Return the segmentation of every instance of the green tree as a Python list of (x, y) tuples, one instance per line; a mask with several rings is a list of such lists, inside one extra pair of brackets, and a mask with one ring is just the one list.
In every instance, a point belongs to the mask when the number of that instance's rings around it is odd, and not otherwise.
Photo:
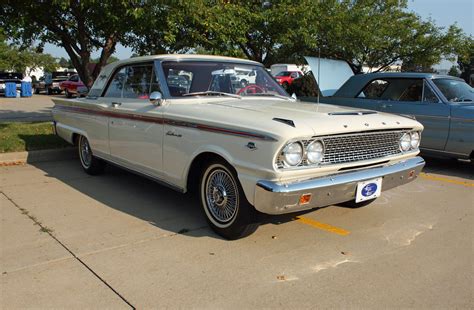
[[(109, 64), (119, 60), (118, 58), (114, 56), (110, 56), (108, 60), (107, 59), (107, 64)], [(93, 58), (95, 59), (91, 59), (91, 63), (98, 63), (100, 60), (100, 58)]]
[(465, 40), (465, 44), (463, 44), (463, 48), (458, 51), (457, 56), (457, 61), (459, 68), (461, 72), (460, 77), (464, 79), (466, 82), (471, 84), (471, 86), (473, 85), (471, 79), (471, 74), (474, 74), (474, 41), (473, 37), (467, 37)]
[(459, 77), (460, 74), (458, 69), (456, 65), (455, 67), (454, 64), (450, 69), (448, 73), (448, 75), (452, 76)]
[[(367, 65), (377, 71), (384, 70), (391, 65), (402, 62), (423, 68), (429, 68), (443, 58), (452, 58), (462, 43), (464, 35), (460, 29), (454, 25), (446, 29), (436, 26), (432, 20), (423, 20), (416, 14), (407, 10), (407, 0), (303, 0), (297, 1), (285, 0), (263, 1), (221, 0), (175, 1), (164, 18), (151, 18), (162, 11), (161, 7), (148, 12), (151, 23), (144, 27), (130, 43), (139, 54), (176, 51), (196, 51), (222, 55), (245, 57), (268, 65), (278, 62), (290, 62), (302, 63), (304, 55), (316, 55), (320, 52), (322, 57), (345, 60), (357, 74), (361, 72), (362, 66)], [(176, 25), (163, 32), (163, 28), (158, 27), (159, 23)]]
[[(146, 22), (140, 19), (147, 6), (147, 1), (136, 0), (122, 1), (76, 0), (28, 1), (24, 0), (8, 0), (3, 2), (0, 11), (0, 24), (11, 38), (27, 46), (37, 40), (43, 43), (51, 43), (64, 48), (81, 78), (87, 85), (91, 86), (93, 81), (114, 51), (117, 43), (125, 40), (126, 36), (138, 21)], [(90, 55), (95, 51), (99, 51), (100, 55), (99, 60), (92, 71)]]
[[(151, 14), (162, 14), (164, 18), (148, 18), (151, 24), (146, 25), (142, 31), (134, 31), (136, 37), (131, 41), (135, 51), (139, 54), (175, 52), (202, 52), (229, 56), (244, 57), (270, 65), (281, 59), (293, 58), (303, 45), (311, 47), (313, 43), (310, 39), (314, 36), (311, 30), (311, 25), (317, 24), (319, 14), (312, 0), (291, 1), (289, 0), (268, 2), (260, 1), (201, 0), (192, 1), (175, 1), (164, 15), (160, 11)], [(160, 22), (173, 26), (165, 29), (157, 27)]]
[(55, 58), (49, 54), (39, 53), (34, 48), (22, 49), (12, 44), (7, 44), (6, 37), (0, 30), (0, 71), (12, 71), (24, 73), (28, 75), (37, 68), (42, 68), (47, 71), (54, 71), (58, 66)]

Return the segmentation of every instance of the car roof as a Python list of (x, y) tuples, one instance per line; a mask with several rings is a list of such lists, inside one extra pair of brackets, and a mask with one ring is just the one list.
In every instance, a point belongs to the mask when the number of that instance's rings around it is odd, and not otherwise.
[(366, 79), (381, 78), (427, 78), (432, 79), (443, 78), (447, 78), (461, 80), (460, 78), (452, 76), (433, 73), (413, 72), (379, 72), (375, 73), (370, 73), (359, 75), (354, 75), (357, 76), (364, 76), (368, 78)]
[(377, 73), (358, 74), (349, 78), (336, 92), (333, 96), (340, 97), (352, 97), (356, 95), (361, 89), (371, 81), (376, 79), (393, 78), (407, 78), (430, 79), (451, 79), (461, 81), (465, 81), (459, 78), (447, 75), (443, 75), (432, 73), (403, 72), (379, 72)]
[(124, 64), (128, 64), (137, 62), (141, 62), (157, 60), (166, 61), (178, 61), (182, 60), (193, 61), (219, 61), (237, 63), (255, 65), (264, 66), (257, 62), (249, 60), (237, 58), (222, 56), (209, 55), (189, 54), (164, 54), (162, 55), (155, 55), (134, 57), (127, 59), (118, 61), (110, 64), (114, 67), (119, 66)]

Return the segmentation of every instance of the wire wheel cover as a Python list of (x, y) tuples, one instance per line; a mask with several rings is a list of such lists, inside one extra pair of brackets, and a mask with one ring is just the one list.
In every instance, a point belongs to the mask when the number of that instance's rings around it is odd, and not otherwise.
[(227, 171), (220, 169), (216, 169), (210, 173), (206, 181), (206, 198), (207, 206), (213, 217), (218, 221), (222, 223), (226, 223), (232, 220), (236, 214), (238, 209), (238, 192), (236, 184), (232, 176)]
[(82, 137), (81, 136), (80, 145), (80, 154), (81, 160), (83, 164), (86, 168), (90, 167), (92, 159), (92, 153), (88, 142), (86, 138)]

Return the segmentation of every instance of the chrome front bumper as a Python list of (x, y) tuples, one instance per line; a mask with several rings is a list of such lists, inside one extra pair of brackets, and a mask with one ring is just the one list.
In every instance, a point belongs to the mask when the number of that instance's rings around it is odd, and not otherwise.
[[(358, 182), (382, 177), (382, 191), (390, 189), (413, 181), (419, 174), (426, 162), (420, 157), (415, 157), (390, 165), (382, 166), (349, 172), (345, 172), (307, 180), (290, 183), (281, 183), (264, 180), (259, 181), (256, 186), (254, 207), (261, 212), (269, 214), (281, 214), (288, 213), (336, 204), (348, 201), (355, 200), (356, 191)], [(305, 194), (312, 194), (310, 202), (306, 204), (299, 204), (300, 197)]]

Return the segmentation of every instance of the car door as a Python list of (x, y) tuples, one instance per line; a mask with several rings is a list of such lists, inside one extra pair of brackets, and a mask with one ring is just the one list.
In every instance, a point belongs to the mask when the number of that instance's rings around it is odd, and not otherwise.
[(422, 136), (421, 147), (427, 149), (444, 150), (449, 133), (450, 107), (442, 102), (434, 92), (431, 85), (427, 80), (420, 78), (392, 78), (386, 79), (389, 85), (380, 98), (377, 110), (414, 117), (425, 126)]
[(153, 62), (128, 65), (121, 67), (116, 70), (104, 94), (104, 99), (108, 103), (109, 126), (109, 146), (112, 159), (128, 167), (143, 173), (159, 177), (162, 167), (163, 114), (162, 108), (151, 103), (149, 99), (151, 92), (159, 90), (159, 85), (155, 75)]

